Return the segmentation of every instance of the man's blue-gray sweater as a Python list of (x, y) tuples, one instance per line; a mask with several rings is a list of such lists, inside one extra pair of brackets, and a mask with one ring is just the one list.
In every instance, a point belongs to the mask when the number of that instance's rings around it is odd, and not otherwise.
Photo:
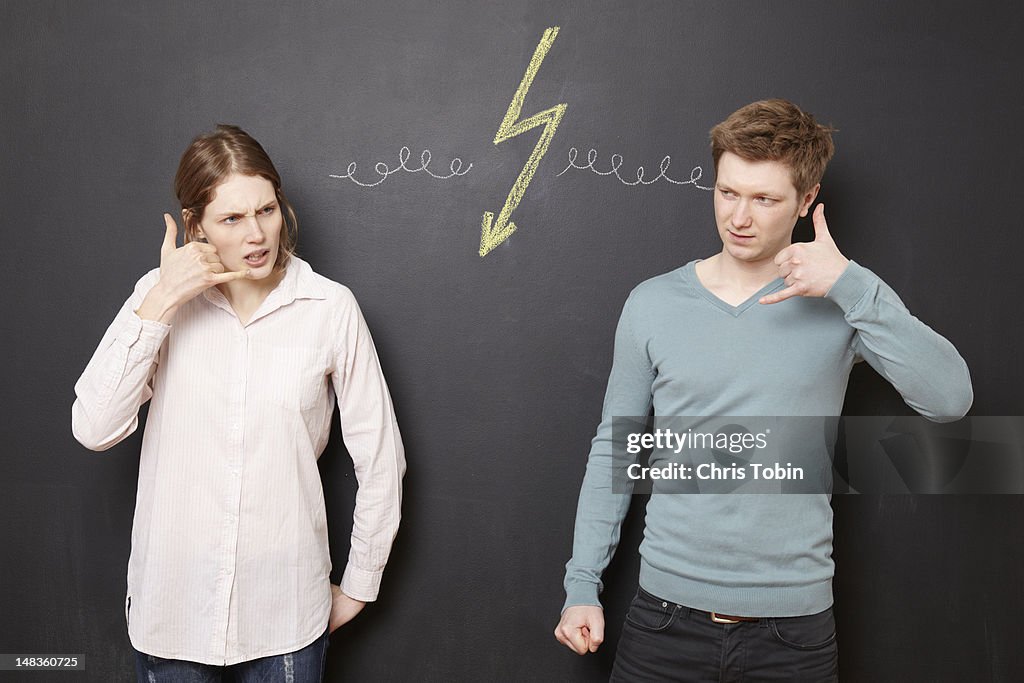
[[(785, 286), (778, 278), (738, 307), (729, 305), (702, 287), (692, 263), (638, 285), (627, 299), (616, 331), (614, 357), (600, 424), (592, 444), (577, 511), (573, 556), (567, 565), (565, 606), (600, 605), (601, 575), (615, 550), (630, 495), (612, 492), (612, 417), (647, 415), (653, 405), (655, 416), (839, 416), (852, 364), (862, 358), (893, 384), (910, 407), (932, 420), (954, 420), (965, 414), (974, 400), (967, 366), (952, 344), (909, 313), (896, 294), (872, 272), (852, 261), (824, 298), (794, 297), (772, 305), (757, 304), (758, 298)], [(796, 616), (817, 613), (832, 605), (832, 514), (828, 494), (654, 494), (648, 502), (639, 583), (647, 591), (666, 600), (709, 611), (748, 616)]]

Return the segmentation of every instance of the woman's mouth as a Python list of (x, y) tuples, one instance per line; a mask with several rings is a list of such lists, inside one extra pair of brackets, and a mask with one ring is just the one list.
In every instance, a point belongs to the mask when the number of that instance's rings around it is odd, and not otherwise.
[(269, 257), (269, 250), (262, 250), (255, 252), (244, 258), (244, 260), (250, 267), (260, 267), (266, 264)]

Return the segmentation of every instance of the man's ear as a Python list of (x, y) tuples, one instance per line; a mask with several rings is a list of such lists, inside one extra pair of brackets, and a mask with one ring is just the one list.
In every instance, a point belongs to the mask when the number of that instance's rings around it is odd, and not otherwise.
[(820, 183), (818, 183), (806, 193), (804, 195), (801, 201), (799, 216), (804, 217), (808, 214), (809, 208), (813, 203), (820, 189)]

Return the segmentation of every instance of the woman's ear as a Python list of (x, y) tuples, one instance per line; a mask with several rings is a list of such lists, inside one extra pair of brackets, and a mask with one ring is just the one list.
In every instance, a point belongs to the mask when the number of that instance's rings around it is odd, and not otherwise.
[(187, 240), (195, 240), (205, 242), (206, 239), (193, 211), (187, 208), (182, 208), (182, 219), (185, 231), (185, 236)]

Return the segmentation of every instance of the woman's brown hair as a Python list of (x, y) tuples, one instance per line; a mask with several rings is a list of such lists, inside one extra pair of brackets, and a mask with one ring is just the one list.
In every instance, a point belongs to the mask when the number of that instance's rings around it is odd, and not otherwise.
[(282, 191), (280, 176), (263, 147), (247, 133), (238, 126), (219, 124), (214, 131), (196, 137), (182, 155), (174, 182), (174, 192), (182, 208), (185, 227), (185, 243), (196, 240), (198, 226), (206, 207), (212, 200), (216, 188), (233, 173), (262, 177), (273, 185), (283, 216), (277, 259), (274, 269), (283, 269), (295, 251), (297, 236), (297, 219), (293, 209)]

